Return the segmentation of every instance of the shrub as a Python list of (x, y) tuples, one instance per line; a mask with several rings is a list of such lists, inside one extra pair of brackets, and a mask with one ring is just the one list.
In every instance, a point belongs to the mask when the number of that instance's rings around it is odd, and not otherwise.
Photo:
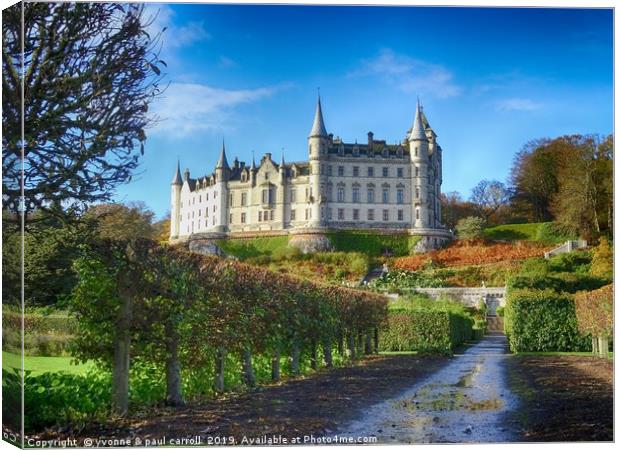
[(606, 237), (602, 236), (599, 241), (599, 245), (594, 249), (592, 257), (591, 274), (594, 276), (605, 279), (609, 281), (613, 280), (613, 252)]
[(579, 292), (575, 297), (577, 319), (579, 330), (582, 334), (597, 337), (602, 336), (611, 337), (613, 333), (613, 283), (596, 290), (589, 292)]
[(482, 218), (470, 216), (459, 220), (456, 225), (456, 231), (458, 239), (465, 240), (482, 238), (484, 234), (485, 221)]
[(423, 353), (433, 353), (450, 355), (455, 347), (473, 338), (474, 321), (466, 311), (464, 306), (458, 303), (444, 300), (432, 300), (423, 294), (416, 294), (411, 296), (400, 298), (390, 306), (387, 320), (380, 330), (379, 348), (383, 351), (417, 351)]
[(386, 325), (382, 327), (380, 332), (379, 349), (383, 351), (417, 351), (421, 353), (433, 353), (450, 355), (455, 347), (472, 338), (473, 319), (446, 311), (436, 311), (430, 310), (426, 311), (402, 308), (403, 309), (390, 309)]
[(592, 258), (590, 253), (586, 251), (573, 251), (575, 252), (565, 253), (554, 256), (547, 260), (548, 262), (549, 269), (554, 272), (573, 272), (585, 274), (590, 273), (590, 265)]
[(568, 240), (574, 239), (577, 237), (560, 229), (558, 225), (552, 222), (544, 222), (546, 223), (541, 223), (537, 230), (536, 235), (536, 240), (547, 243), (552, 244), (559, 244)]
[(328, 237), (334, 246), (336, 251), (345, 252), (361, 252), (368, 256), (382, 256), (386, 251), (391, 253), (394, 256), (402, 256), (409, 255), (419, 240), (419, 237), (411, 236), (405, 234), (391, 235), (385, 235), (369, 232), (345, 231), (328, 233)]
[(509, 287), (517, 289), (531, 289), (540, 290), (551, 289), (557, 292), (562, 292), (575, 293), (582, 290), (592, 290), (597, 289), (607, 284), (607, 281), (590, 275), (586, 275), (575, 273), (561, 272), (563, 273), (552, 273), (548, 275), (522, 276), (516, 276), (511, 278), (508, 283)]
[(522, 289), (509, 289), (506, 306), (504, 311), (505, 325), (505, 330), (509, 340), (511, 351), (516, 352), (541, 351), (583, 351), (588, 349), (588, 342), (579, 335), (573, 297), (565, 293), (559, 293), (549, 289), (544, 290)]

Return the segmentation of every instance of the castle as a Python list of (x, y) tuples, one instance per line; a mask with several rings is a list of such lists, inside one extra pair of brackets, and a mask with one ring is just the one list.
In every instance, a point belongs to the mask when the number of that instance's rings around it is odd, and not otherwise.
[(324, 232), (336, 230), (373, 230), (378, 232), (421, 236), (416, 250), (423, 251), (441, 246), (453, 237), (441, 224), (440, 192), (442, 181), (442, 148), (437, 144), (435, 135), (418, 101), (413, 125), (401, 143), (388, 145), (385, 140), (375, 140), (371, 131), (366, 144), (346, 143), (327, 132), (319, 97), (312, 127), (308, 139), (308, 161), (285, 163), (283, 154), (279, 164), (273, 160), (271, 153), (266, 153), (257, 165), (253, 159), (250, 167), (236, 158), (230, 166), (228, 162), (224, 143), (213, 174), (192, 179), (187, 168), (182, 178), (179, 164), (172, 181), (170, 241), (291, 234), (290, 244), (312, 242), (310, 248), (330, 247), (325, 241)]

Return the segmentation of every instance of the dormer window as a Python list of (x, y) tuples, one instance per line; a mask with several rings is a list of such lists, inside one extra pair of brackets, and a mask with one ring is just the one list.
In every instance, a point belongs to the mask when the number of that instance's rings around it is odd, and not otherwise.
[(402, 158), (403, 156), (403, 150), (400, 146), (397, 150), (397, 156), (398, 158)]
[(338, 148), (338, 153), (340, 156), (344, 155), (344, 145), (342, 144), (340, 144)]
[(388, 158), (389, 156), (389, 152), (387, 148), (384, 148), (382, 152), (382, 156), (385, 158)]
[(357, 146), (356, 145), (353, 149), (353, 155), (355, 156), (359, 156), (359, 147)]

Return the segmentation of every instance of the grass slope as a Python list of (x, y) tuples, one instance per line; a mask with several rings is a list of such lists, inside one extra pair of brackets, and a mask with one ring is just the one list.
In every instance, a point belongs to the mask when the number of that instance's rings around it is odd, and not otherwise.
[[(61, 371), (69, 373), (85, 373), (94, 363), (78, 364), (71, 364), (73, 357), (52, 357), (30, 356), (26, 356), (24, 362), (25, 370), (32, 371), (34, 375), (40, 374), (46, 372), (59, 372)], [(21, 360), (20, 355), (3, 351), (2, 354), (2, 365), (3, 369), (21, 368)]]

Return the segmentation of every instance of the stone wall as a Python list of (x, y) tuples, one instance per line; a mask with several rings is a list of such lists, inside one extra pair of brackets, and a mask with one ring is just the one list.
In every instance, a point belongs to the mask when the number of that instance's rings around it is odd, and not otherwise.
[(461, 303), (467, 306), (476, 307), (482, 298), (487, 306), (487, 316), (496, 316), (496, 308), (500, 306), (504, 307), (506, 300), (506, 287), (478, 287), (476, 288), (414, 288), (413, 291), (425, 294), (436, 300), (443, 298), (448, 298)]

